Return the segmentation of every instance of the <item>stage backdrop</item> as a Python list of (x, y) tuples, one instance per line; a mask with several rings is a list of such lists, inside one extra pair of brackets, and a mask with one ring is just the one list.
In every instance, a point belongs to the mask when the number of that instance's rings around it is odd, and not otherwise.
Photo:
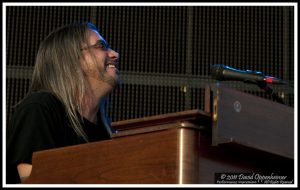
[[(294, 7), (290, 6), (94, 6), (8, 6), (6, 10), (6, 72), (7, 78), (6, 84), (7, 120), (11, 117), (12, 108), (27, 92), (30, 82), (36, 53), (39, 45), (49, 32), (65, 24), (80, 21), (91, 21), (99, 28), (100, 32), (116, 51), (120, 52), (120, 66), (122, 84), (110, 97), (110, 104), (108, 111), (112, 121), (116, 121), (147, 116), (193, 109), (204, 109), (204, 87), (209, 84), (217, 82), (210, 77), (210, 65), (215, 64), (222, 64), (239, 69), (261, 71), (266, 75), (282, 78), (291, 82), (291, 86), (271, 86), (275, 91), (283, 94), (286, 105), (294, 107), (294, 91), (293, 87), (294, 75)], [(272, 100), (267, 94), (255, 85), (245, 84), (241, 82), (223, 82), (232, 87), (251, 94)]]

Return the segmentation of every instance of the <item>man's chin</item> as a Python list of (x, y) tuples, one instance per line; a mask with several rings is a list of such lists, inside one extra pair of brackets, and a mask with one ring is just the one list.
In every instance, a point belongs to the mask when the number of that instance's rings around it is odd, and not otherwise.
[(119, 76), (114, 76), (116, 77), (110, 77), (110, 79), (105, 81), (106, 83), (110, 85), (113, 89), (116, 88), (121, 85), (121, 81)]
[(120, 86), (121, 85), (121, 81), (119, 76), (118, 76), (114, 78), (114, 81), (113, 88), (116, 88)]

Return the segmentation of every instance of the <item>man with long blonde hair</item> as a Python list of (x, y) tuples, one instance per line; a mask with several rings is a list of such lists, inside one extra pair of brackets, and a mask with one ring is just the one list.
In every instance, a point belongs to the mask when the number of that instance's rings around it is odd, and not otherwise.
[(33, 152), (43, 150), (102, 140), (109, 139), (112, 132), (110, 125), (105, 115), (105, 104), (107, 95), (119, 84), (119, 77), (117, 67), (119, 54), (113, 50), (99, 33), (96, 27), (91, 23), (81, 23), (79, 24), (72, 24), (64, 26), (50, 33), (40, 45), (37, 55), (30, 88), (28, 95), (21, 101), (17, 105), (12, 118), (7, 129), (7, 183), (19, 183), (24, 180), (30, 175), (32, 168), (32, 156)]

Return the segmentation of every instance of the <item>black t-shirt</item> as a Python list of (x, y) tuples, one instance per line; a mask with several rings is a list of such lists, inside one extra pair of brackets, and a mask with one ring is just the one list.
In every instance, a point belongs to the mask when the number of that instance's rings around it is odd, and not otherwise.
[[(70, 123), (63, 105), (55, 96), (47, 92), (35, 92), (28, 96), (17, 106), (7, 129), (7, 135), (6, 139), (7, 143), (6, 158), (7, 183), (20, 183), (20, 181), (16, 166), (20, 163), (32, 163), (32, 156), (33, 152), (43, 150), (80, 144), (85, 143), (85, 141), (76, 134), (73, 128), (71, 128)], [(84, 118), (82, 124), (83, 128), (89, 139), (89, 142), (111, 139), (109, 134), (101, 121), (100, 113), (98, 115), (98, 123), (97, 125), (89, 121)]]

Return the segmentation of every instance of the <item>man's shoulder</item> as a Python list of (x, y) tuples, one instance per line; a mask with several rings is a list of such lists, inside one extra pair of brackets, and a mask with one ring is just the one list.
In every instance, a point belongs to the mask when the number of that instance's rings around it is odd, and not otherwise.
[(62, 104), (56, 96), (49, 92), (45, 91), (40, 91), (38, 92), (33, 92), (27, 95), (20, 103), (17, 107), (17, 108), (31, 106), (36, 106), (49, 107), (53, 107), (53, 106), (57, 107), (57, 106), (61, 107), (62, 105)]

